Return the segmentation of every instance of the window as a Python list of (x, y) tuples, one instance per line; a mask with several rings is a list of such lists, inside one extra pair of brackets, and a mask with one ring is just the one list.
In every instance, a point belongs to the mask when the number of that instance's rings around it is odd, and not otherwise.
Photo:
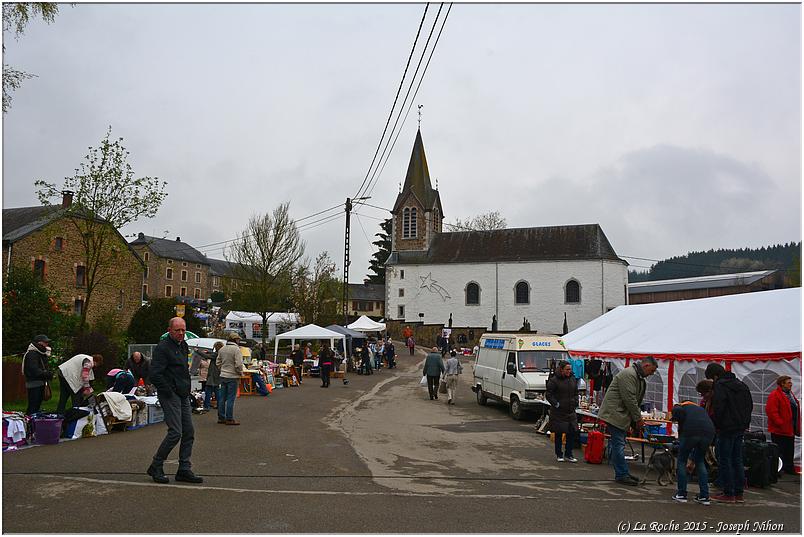
[(188, 265), (188, 263), (186, 262), (182, 262), (182, 266), (185, 267), (189, 266)]
[(439, 215), (439, 211), (436, 207), (433, 212), (432, 229), (433, 231), (437, 232), (438, 230)]
[(172, 265), (173, 261), (169, 259), (168, 258), (167, 263), (168, 265)]
[(529, 304), (529, 284), (525, 281), (521, 281), (516, 284), (515, 289), (515, 304)]
[(580, 303), (580, 283), (576, 280), (572, 279), (567, 282), (565, 288), (565, 303)]
[(182, 270), (181, 273), (181, 281), (187, 281), (188, 276), (188, 272), (186, 270)]
[(171, 280), (173, 279), (173, 269), (171, 268), (167, 268), (166, 271), (166, 279)]
[(142, 290), (143, 299), (147, 300), (148, 296), (148, 285), (143, 283)]
[(475, 282), (471, 282), (467, 284), (465, 291), (466, 295), (466, 305), (480, 305), (480, 289), (479, 285)]
[(119, 294), (119, 298), (118, 302), (117, 307), (118, 310), (122, 310), (124, 306), (124, 291), (120, 290)]
[(381, 309), (382, 307), (382, 303), (378, 301), (379, 302), (376, 302), (375, 308), (377, 309)]
[(144, 252), (144, 261), (147, 262), (149, 261), (149, 254), (148, 252)]
[(181, 287), (180, 290), (180, 296), (185, 297), (183, 296), (187, 296), (187, 288), (185, 287)]
[(400, 279), (404, 279), (405, 275), (405, 272), (403, 268), (401, 271), (400, 269)]
[(82, 315), (84, 304), (84, 300), (79, 298), (80, 299), (75, 299), (74, 304), (74, 314), (77, 315)]
[(200, 269), (201, 267), (201, 265), (200, 264), (196, 264), (195, 268)]
[(220, 285), (220, 281), (218, 276), (214, 276), (213, 279), (213, 286), (217, 287)]
[(196, 272), (195, 275), (195, 283), (201, 283), (201, 274), (200, 272)]
[(40, 259), (34, 261), (33, 271), (36, 279), (40, 281), (44, 281), (45, 269), (45, 261)]
[(404, 292), (404, 288), (400, 288), (398, 291), (398, 295), (399, 297), (403, 297), (405, 296)]
[(410, 237), (414, 239), (417, 235), (417, 208), (412, 208), (410, 212)]
[(410, 238), (415, 238), (417, 235), (417, 208), (405, 208), (403, 210), (402, 239)]
[(405, 306), (403, 305), (398, 305), (398, 318), (403, 319), (405, 318)]
[(144, 271), (144, 277), (147, 278), (149, 274), (149, 270), (148, 266), (145, 266)]
[(195, 288), (194, 291), (194, 298), (196, 299), (200, 299), (201, 297), (201, 289), (199, 288)]
[(173, 292), (172, 290), (172, 286), (171, 285), (167, 285), (166, 287), (165, 285), (165, 297), (171, 297)]
[(76, 278), (76, 287), (85, 287), (86, 283), (86, 267), (82, 265), (77, 265), (75, 270)]
[(63, 250), (63, 238), (61, 237), (55, 237), (54, 242), (54, 250), (58, 252), (64, 251)]

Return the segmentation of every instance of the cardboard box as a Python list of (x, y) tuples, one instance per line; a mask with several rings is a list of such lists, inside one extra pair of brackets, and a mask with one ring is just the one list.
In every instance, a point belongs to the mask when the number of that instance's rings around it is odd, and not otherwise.
[(152, 424), (162, 422), (164, 421), (164, 415), (163, 411), (160, 406), (149, 404), (147, 407), (147, 423)]

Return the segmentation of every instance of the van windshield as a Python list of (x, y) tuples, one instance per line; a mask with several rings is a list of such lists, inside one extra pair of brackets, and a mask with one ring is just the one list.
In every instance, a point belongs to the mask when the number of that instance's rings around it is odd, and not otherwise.
[(519, 371), (525, 372), (532, 371), (549, 371), (549, 361), (568, 360), (569, 356), (567, 352), (563, 351), (554, 351), (543, 350), (539, 351), (518, 351)]

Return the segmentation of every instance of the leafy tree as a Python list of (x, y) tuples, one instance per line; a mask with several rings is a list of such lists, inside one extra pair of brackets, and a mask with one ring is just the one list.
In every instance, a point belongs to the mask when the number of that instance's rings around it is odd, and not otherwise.
[(90, 147), (85, 160), (75, 172), (75, 176), (65, 178), (62, 189), (42, 180), (36, 180), (37, 194), (42, 204), (49, 205), (50, 200), (58, 197), (63, 189), (74, 192), (73, 203), (62, 211), (80, 236), (83, 249), (83, 260), (86, 272), (84, 307), (81, 316), (81, 326), (85, 328), (87, 313), (91, 309), (93, 293), (101, 286), (112, 285), (119, 278), (130, 278), (125, 266), (117, 261), (123, 256), (129, 255), (117, 230), (141, 218), (153, 218), (167, 195), (165, 191), (166, 182), (150, 177), (136, 178), (128, 160), (129, 153), (123, 145), (123, 138), (111, 140), (111, 126), (97, 149)]
[(213, 303), (218, 303), (223, 302), (227, 299), (223, 291), (215, 291), (211, 293), (210, 298), (211, 299)]
[(340, 316), (339, 303), (342, 293), (342, 282), (338, 279), (336, 263), (329, 257), (328, 251), (324, 251), (318, 255), (311, 266), (309, 258), (295, 267), (292, 280), (292, 300), (295, 311), (299, 313), (304, 323), (312, 323), (324, 326), (336, 323)]
[(457, 217), (455, 221), (451, 226), (459, 231), (464, 230), (471, 230), (478, 231), (491, 230), (506, 229), (507, 225), (506, 219), (501, 215), (499, 211), (493, 211), (462, 220)]
[(380, 223), (381, 232), (375, 234), (377, 240), (372, 243), (379, 248), (372, 256), (370, 262), (369, 271), (374, 274), (368, 274), (369, 283), (376, 284), (385, 284), (385, 269), (384, 265), (388, 258), (391, 252), (391, 243), (392, 221), (390, 218)]
[[(169, 320), (176, 316), (175, 307), (178, 302), (173, 298), (161, 298), (152, 300), (137, 310), (132, 318), (128, 328), (128, 337), (131, 343), (145, 344), (158, 342), (160, 337), (166, 332)], [(184, 317), (188, 330), (202, 337), (206, 336), (201, 321), (193, 315), (193, 311), (188, 308)]]
[[(232, 293), (232, 308), (258, 313), (262, 318), (262, 325), (265, 329), (268, 314), (280, 308), (289, 295), (292, 268), (304, 254), (305, 244), (301, 239), (295, 223), (289, 216), (289, 203), (282, 203), (270, 214), (251, 216), (246, 227), (228, 249), (227, 260), (233, 262), (233, 277), (238, 280), (237, 290)], [(262, 344), (266, 345), (266, 329), (262, 330)]]
[[(25, 28), (32, 17), (39, 15), (48, 24), (54, 21), (59, 8), (57, 3), (32, 3), (3, 3), (2, 7), (3, 21), (3, 33), (12, 32), (17, 40), (24, 32)], [(3, 89), (2, 110), (4, 114), (10, 109), (13, 91), (19, 88), (24, 80), (37, 76), (7, 65), (4, 60), (3, 67)], [(5, 44), (2, 45), (3, 55), (5, 52)]]

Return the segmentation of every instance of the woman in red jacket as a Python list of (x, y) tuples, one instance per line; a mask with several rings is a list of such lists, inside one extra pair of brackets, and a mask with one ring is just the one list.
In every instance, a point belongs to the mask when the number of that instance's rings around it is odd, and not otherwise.
[(772, 441), (778, 445), (783, 465), (783, 472), (789, 474), (796, 474), (793, 463), (794, 451), (794, 436), (801, 436), (800, 423), (800, 404), (792, 392), (792, 380), (790, 376), (780, 376), (777, 380), (778, 388), (769, 395), (766, 405), (766, 412), (768, 419), (768, 429), (771, 434)]

